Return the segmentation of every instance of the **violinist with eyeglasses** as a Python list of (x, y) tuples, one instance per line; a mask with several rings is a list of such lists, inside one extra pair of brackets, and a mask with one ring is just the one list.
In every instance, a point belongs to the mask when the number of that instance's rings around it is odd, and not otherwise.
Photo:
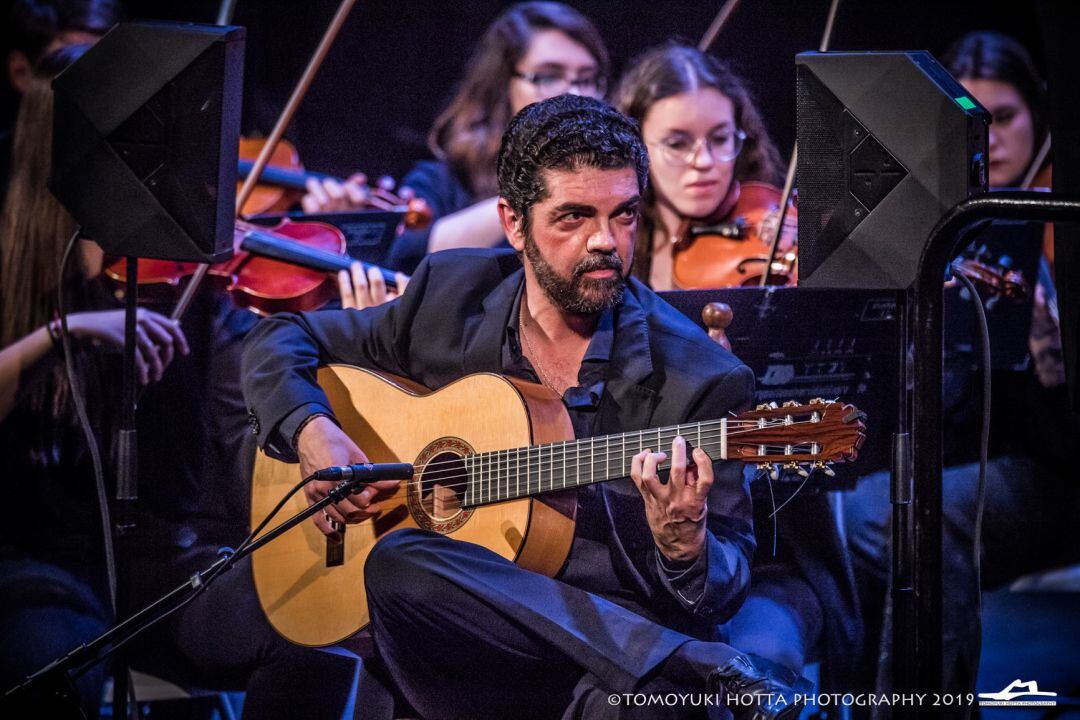
[[(743, 80), (718, 58), (687, 45), (672, 43), (647, 50), (627, 69), (613, 96), (618, 108), (639, 123), (650, 158), (650, 184), (644, 193), (636, 240), (633, 273), (654, 289), (665, 290), (757, 284), (763, 270), (769, 232), (752, 226), (778, 218), (779, 189), (773, 184), (783, 179), (780, 156)], [(798, 672), (809, 662), (825, 660), (840, 688), (860, 643), (861, 626), (848, 561), (824, 495), (798, 496), (773, 518), (768, 490), (755, 486), (754, 524), (758, 539), (748, 599), (725, 628), (733, 645)], [(747, 231), (743, 238), (693, 238), (694, 228), (726, 226)], [(788, 235), (783, 251), (794, 253), (793, 239)], [(769, 280), (784, 282), (795, 280), (790, 276)], [(775, 527), (776, 548), (771, 539)]]
[[(650, 187), (644, 199), (633, 273), (656, 290), (687, 289), (758, 284), (779, 217), (778, 204), (783, 171), (780, 156), (745, 84), (724, 62), (693, 47), (674, 43), (645, 51), (625, 73), (612, 99), (617, 107), (640, 124), (652, 161)], [(792, 219), (787, 220), (779, 258), (794, 256)], [(793, 279), (790, 259), (787, 270), (777, 274), (775, 266), (770, 273), (769, 284), (785, 284)]]
[[(465, 75), (448, 107), (437, 118), (428, 136), (428, 145), (435, 159), (419, 161), (402, 180), (402, 193), (427, 200), (434, 221), (424, 230), (406, 230), (395, 240), (387, 263), (394, 269), (410, 274), (426, 254), (446, 249), (468, 247), (509, 247), (497, 215), (497, 184), (495, 169), (500, 140), (509, 120), (526, 105), (566, 93), (602, 98), (606, 92), (609, 67), (608, 52), (596, 27), (579, 11), (558, 2), (525, 2), (510, 7), (488, 27), (469, 60)], [(301, 206), (309, 213), (353, 210), (360, 207), (370, 191), (364, 175), (356, 175), (345, 183), (332, 179), (310, 180)]]

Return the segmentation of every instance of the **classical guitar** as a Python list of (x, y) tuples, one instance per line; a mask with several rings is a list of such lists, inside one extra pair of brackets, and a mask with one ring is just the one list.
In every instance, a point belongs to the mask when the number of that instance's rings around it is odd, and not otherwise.
[[(802, 472), (853, 459), (864, 438), (863, 414), (852, 406), (836, 402), (772, 404), (721, 419), (576, 440), (562, 400), (542, 386), (493, 374), (473, 374), (433, 392), (404, 380), (348, 366), (332, 366), (319, 371), (318, 380), (343, 428), (373, 462), (412, 462), (416, 470), (413, 480), (402, 483), (392, 497), (380, 499), (381, 514), (343, 529), (336, 537), (327, 538), (310, 522), (293, 529), (253, 555), (253, 573), (260, 603), (275, 630), (294, 643), (312, 646), (332, 645), (351, 636), (368, 624), (363, 566), (374, 544), (396, 528), (421, 527), (484, 546), (526, 568), (553, 576), (568, 555), (574, 533), (575, 487), (629, 476), (631, 457), (646, 448), (669, 448), (677, 433), (715, 459), (739, 460), (772, 468), (779, 463)], [(260, 452), (254, 464), (252, 522), (259, 522), (301, 479), (298, 465), (279, 462)], [(302, 492), (295, 494), (284, 512), (299, 512), (306, 504)], [(361, 408), (395, 408), (366, 415)]]

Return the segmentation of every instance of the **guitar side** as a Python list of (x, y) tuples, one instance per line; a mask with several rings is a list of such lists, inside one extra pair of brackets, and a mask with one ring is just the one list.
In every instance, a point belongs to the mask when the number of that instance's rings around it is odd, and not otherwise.
[[(542, 387), (492, 374), (470, 375), (433, 393), (409, 381), (339, 364), (319, 370), (318, 379), (341, 426), (373, 462), (407, 462), (417, 464), (417, 478), (401, 485), (392, 497), (379, 500), (382, 511), (377, 517), (345, 527), (343, 547), (329, 553), (327, 539), (310, 521), (299, 526), (253, 554), (252, 569), (260, 604), (274, 628), (291, 642), (312, 647), (339, 643), (368, 625), (363, 567), (373, 545), (395, 529), (422, 526), (461, 540), (477, 543), (527, 568), (551, 575), (562, 566), (573, 538), (573, 503), (521, 499), (444, 513), (446, 521), (433, 522), (420, 504), (433, 502), (432, 481), (443, 466), (432, 465), (425, 478), (424, 464), (443, 462), (463, 452), (486, 452), (574, 438), (573, 430), (561, 400)], [(252, 523), (258, 523), (301, 479), (298, 465), (275, 460), (258, 451), (252, 483)], [(282, 519), (302, 510), (307, 502), (300, 491), (281, 510)]]

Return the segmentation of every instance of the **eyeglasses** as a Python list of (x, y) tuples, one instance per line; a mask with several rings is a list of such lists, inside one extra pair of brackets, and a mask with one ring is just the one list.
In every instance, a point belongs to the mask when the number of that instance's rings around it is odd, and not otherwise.
[(674, 166), (689, 166), (693, 164), (704, 147), (715, 162), (728, 162), (733, 160), (739, 155), (747, 137), (743, 129), (732, 132), (728, 131), (717, 132), (710, 136), (699, 138), (691, 143), (688, 138), (678, 136), (661, 142), (649, 144), (658, 150), (665, 161)]
[(552, 97), (566, 93), (572, 88), (576, 88), (580, 94), (595, 97), (602, 96), (606, 89), (604, 78), (598, 75), (588, 75), (573, 79), (559, 73), (551, 72), (520, 72), (515, 70), (512, 75), (535, 86), (539, 92), (547, 97)]

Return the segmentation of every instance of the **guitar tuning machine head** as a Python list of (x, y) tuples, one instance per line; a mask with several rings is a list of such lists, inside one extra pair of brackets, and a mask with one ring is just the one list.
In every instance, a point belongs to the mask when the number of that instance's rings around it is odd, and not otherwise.
[(767, 476), (774, 481), (778, 480), (780, 476), (780, 463), (761, 462), (756, 464), (756, 467), (759, 472), (759, 477)]
[(783, 466), (785, 470), (791, 471), (804, 478), (809, 476), (809, 471), (806, 470), (804, 464), (797, 461), (786, 462)]
[(796, 407), (800, 405), (799, 401), (794, 400), (790, 400), (783, 403), (783, 407)]
[(824, 405), (829, 403), (825, 399), (818, 397), (820, 398), (814, 398), (809, 400), (809, 404), (819, 405)]

